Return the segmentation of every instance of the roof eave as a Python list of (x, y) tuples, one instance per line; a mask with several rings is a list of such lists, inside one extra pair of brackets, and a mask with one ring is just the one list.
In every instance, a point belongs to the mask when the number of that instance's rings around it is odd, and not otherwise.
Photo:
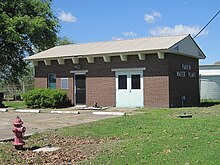
[(93, 54), (89, 54), (81, 55), (83, 54), (75, 55), (68, 55), (60, 56), (62, 55), (58, 56), (51, 57), (39, 58), (31, 58), (31, 56), (26, 58), (25, 59), (25, 60), (30, 61), (36, 61), (49, 60), (64, 59), (79, 58), (96, 57), (111, 56), (128, 55), (135, 55), (140, 53), (143, 54), (153, 54), (159, 52), (163, 52), (165, 53), (170, 51), (167, 49), (158, 49), (156, 50), (144, 50), (136, 51), (120, 52), (107, 53)]

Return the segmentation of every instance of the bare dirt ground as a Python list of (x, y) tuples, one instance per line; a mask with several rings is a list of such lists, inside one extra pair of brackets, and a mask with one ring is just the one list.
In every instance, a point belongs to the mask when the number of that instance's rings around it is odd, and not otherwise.
[[(7, 154), (7, 159), (8, 161), (3, 163), (4, 165), (9, 164), (33, 164), (31, 165), (40, 164), (44, 164), (48, 165), (55, 164), (67, 164), (71, 165), (78, 164), (82, 161), (91, 159), (99, 153), (102, 145), (104, 144), (102, 143), (109, 143), (109, 140), (103, 139), (78, 139), (58, 136), (57, 134), (43, 134), (45, 135), (33, 139), (28, 139), (27, 138), (25, 147), (23, 150), (19, 151), (11, 147), (10, 148), (6, 148), (5, 150)], [(32, 152), (35, 151), (33, 150), (44, 146), (60, 147), (60, 149), (56, 151), (52, 152)], [(6, 143), (10, 143), (12, 142), (8, 142)]]

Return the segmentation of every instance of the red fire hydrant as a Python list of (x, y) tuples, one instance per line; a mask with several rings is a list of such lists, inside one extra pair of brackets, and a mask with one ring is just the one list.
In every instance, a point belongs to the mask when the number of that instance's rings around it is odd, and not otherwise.
[(13, 123), (14, 127), (12, 130), (13, 131), (15, 136), (14, 138), (14, 142), (12, 143), (15, 147), (17, 150), (21, 150), (23, 149), (23, 145), (26, 143), (23, 141), (23, 136), (26, 130), (26, 128), (22, 126), (23, 122), (18, 116), (17, 116)]

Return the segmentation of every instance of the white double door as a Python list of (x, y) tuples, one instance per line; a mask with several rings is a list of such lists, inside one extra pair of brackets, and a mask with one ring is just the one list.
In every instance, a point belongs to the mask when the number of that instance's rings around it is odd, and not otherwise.
[(116, 74), (116, 107), (142, 107), (144, 106), (143, 91), (143, 71), (117, 71)]

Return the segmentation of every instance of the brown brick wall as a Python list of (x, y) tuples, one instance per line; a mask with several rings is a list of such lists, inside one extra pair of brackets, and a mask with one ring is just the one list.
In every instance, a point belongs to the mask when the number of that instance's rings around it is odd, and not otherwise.
[(151, 76), (149, 77), (144, 77), (144, 105), (147, 107), (169, 107), (169, 77), (167, 76)]
[(56, 78), (56, 88), (59, 89), (61, 88), (61, 78)]
[[(194, 67), (196, 64), (195, 71), (199, 61), (191, 58), (173, 55), (166, 55), (164, 60), (158, 58), (156, 54), (152, 54), (150, 55), (146, 55), (146, 60), (139, 60), (137, 55), (128, 56), (128, 61), (121, 61), (120, 57), (111, 57), (111, 62), (104, 62), (103, 57), (95, 58), (95, 63), (88, 63), (86, 59), (80, 59), (79, 63), (80, 63), (82, 67), (81, 70), (88, 70), (88, 73), (86, 73), (86, 96), (87, 94), (86, 102), (88, 106), (93, 105), (94, 102), (96, 102), (101, 106), (115, 106), (116, 97), (115, 80), (115, 72), (112, 72), (111, 69), (124, 68), (133, 68), (146, 67), (146, 70), (144, 72), (144, 105), (151, 107), (160, 107), (179, 106), (179, 102), (178, 98), (184, 94), (190, 97), (192, 103), (196, 103), (198, 99), (197, 88), (197, 80), (186, 80), (182, 81), (175, 77), (175, 71), (181, 63), (190, 63), (191, 61)], [(69, 72), (76, 70), (75, 68), (76, 64), (73, 64), (71, 60), (65, 60), (65, 65), (59, 65), (57, 61), (53, 60), (51, 63), (51, 66), (45, 66), (44, 62), (40, 62), (36, 68), (36, 86), (41, 87), (47, 87), (47, 78), (48, 74), (55, 73), (57, 77), (57, 88), (60, 88), (60, 78), (69, 78), (69, 85), (68, 96), (73, 102), (74, 98), (74, 84), (73, 75)], [(187, 88), (182, 88), (184, 83)], [(197, 94), (188, 94), (194, 92)]]
[[(198, 59), (194, 59), (192, 58), (174, 55), (168, 55), (169, 61), (169, 72), (170, 82), (169, 86), (170, 92), (170, 107), (192, 106), (198, 106), (200, 101), (199, 92), (199, 68)], [(186, 74), (186, 77), (179, 77), (176, 75), (176, 71), (185, 71), (186, 73), (191, 72), (195, 72), (197, 77), (193, 78), (189, 78)], [(182, 64), (186, 64), (191, 66), (191, 70), (183, 70), (181, 67)], [(181, 98), (181, 96), (186, 96), (186, 100), (182, 103)]]
[[(95, 102), (102, 106), (115, 106), (116, 96), (115, 97), (116, 92), (115, 85), (115, 72), (112, 72), (111, 69), (120, 68), (130, 68), (145, 67), (148, 69), (144, 72), (144, 76), (163, 76), (168, 74), (168, 68), (166, 60), (159, 60), (156, 55), (147, 55), (144, 61), (139, 60), (137, 55), (132, 56), (128, 56), (128, 61), (121, 61), (120, 57), (112, 57), (109, 63), (104, 62), (102, 57), (98, 58), (95, 58), (95, 63), (88, 63), (86, 59), (80, 59), (80, 63), (82, 66), (81, 70), (90, 70), (86, 75), (86, 80), (87, 90), (86, 88), (87, 100), (86, 98), (87, 105), (91, 105)], [(70, 71), (76, 70), (75, 67), (76, 64), (73, 64), (71, 60), (65, 60), (65, 65), (59, 65), (57, 61), (55, 60), (51, 62), (51, 66), (45, 66), (44, 62), (40, 62), (36, 68), (36, 78), (45, 78), (45, 81), (47, 81), (48, 74), (55, 73), (57, 78), (57, 88), (60, 88), (60, 78), (68, 77), (69, 79), (73, 78), (73, 74), (70, 74)], [(72, 86), (69, 85), (68, 95), (73, 101), (74, 99), (73, 79), (71, 82)], [(47, 87), (47, 84), (43, 87)], [(146, 99), (145, 102), (149, 102)]]
[(97, 105), (106, 106), (115, 106), (115, 78), (113, 77), (107, 77), (101, 78), (103, 77), (94, 77), (96, 78), (91, 77), (87, 77), (86, 80), (86, 95), (88, 96), (86, 100), (86, 104), (90, 106), (94, 104), (93, 103), (97, 102), (99, 104)]
[[(105, 63), (102, 58), (95, 58), (95, 63), (91, 64), (88, 64), (87, 61), (83, 61), (85, 68), (89, 70), (88, 74), (86, 75), (87, 79), (86, 81), (87, 85), (87, 105), (91, 105), (95, 102), (102, 106), (115, 106), (116, 104), (115, 74), (115, 72), (112, 72), (111, 69), (120, 68), (133, 68), (146, 67), (146, 70), (144, 72), (144, 77), (149, 77), (150, 75), (151, 79), (144, 78), (144, 89), (148, 89), (152, 92), (144, 91), (144, 100), (145, 106), (154, 107), (169, 107), (168, 83), (167, 79), (168, 71), (168, 59), (159, 60), (156, 55), (147, 55), (146, 60), (142, 61), (138, 59), (136, 55), (132, 56), (128, 56), (128, 61), (121, 61), (120, 57), (112, 57), (110, 63)], [(157, 83), (162, 83), (163, 85), (157, 88), (153, 87)], [(167, 91), (162, 92), (164, 85)], [(165, 80), (165, 83), (161, 82)], [(162, 96), (161, 93), (165, 93)]]
[(35, 77), (35, 87), (42, 88), (47, 88), (48, 84), (47, 86), (47, 76), (46, 78), (44, 77)]
[(67, 92), (68, 96), (70, 99), (73, 105), (74, 103), (74, 79), (75, 78), (71, 77), (68, 79), (69, 89)]

